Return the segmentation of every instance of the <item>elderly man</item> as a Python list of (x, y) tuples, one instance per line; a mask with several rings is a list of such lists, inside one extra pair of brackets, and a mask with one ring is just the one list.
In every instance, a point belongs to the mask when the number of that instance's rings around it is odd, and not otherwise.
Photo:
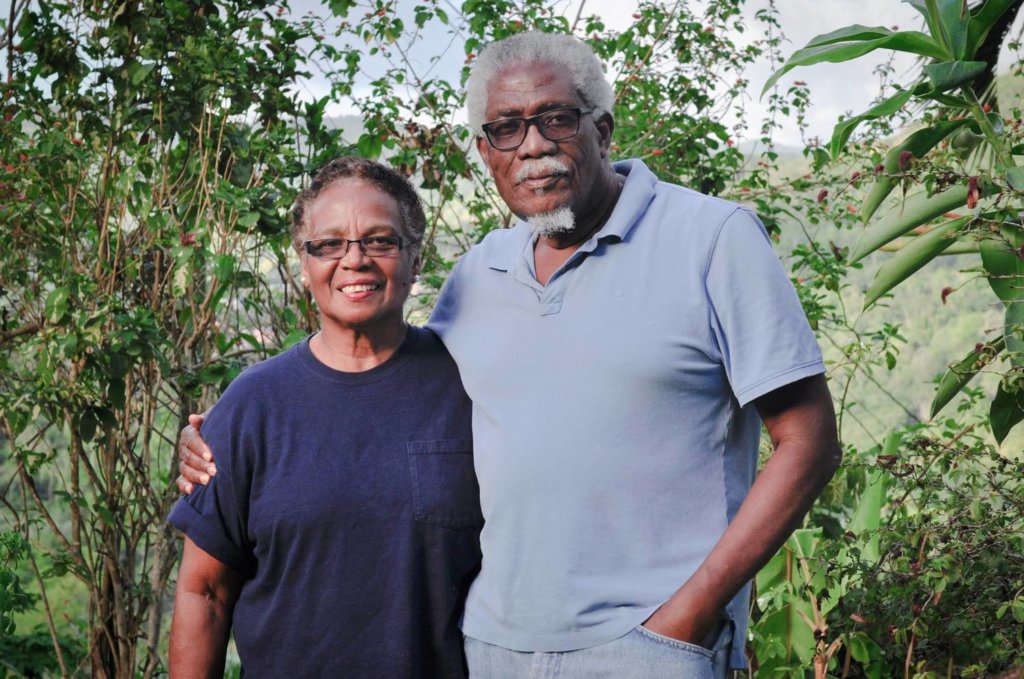
[[(821, 356), (795, 294), (758, 219), (747, 209), (658, 180), (639, 159), (610, 163), (613, 95), (593, 52), (571, 36), (525, 33), (495, 43), (479, 56), (467, 86), (469, 122), (478, 135), (477, 146), (501, 196), (521, 221), (513, 229), (494, 231), (460, 260), (443, 291), (430, 322), (455, 359), (473, 406), (474, 451), (485, 523), (481, 538), (483, 566), (469, 593), (462, 624), (471, 677), (716, 677), (743, 666), (750, 580), (793, 531), (836, 468), (840, 455)], [(774, 453), (754, 480), (762, 420), (771, 438)]]

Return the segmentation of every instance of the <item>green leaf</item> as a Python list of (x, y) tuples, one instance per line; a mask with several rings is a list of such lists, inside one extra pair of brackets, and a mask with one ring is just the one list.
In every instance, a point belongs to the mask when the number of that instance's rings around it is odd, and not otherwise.
[(948, 59), (946, 52), (926, 34), (918, 32), (898, 32), (878, 39), (842, 43), (814, 45), (816, 40), (825, 39), (829, 34), (812, 39), (810, 45), (795, 52), (785, 64), (769, 78), (762, 90), (761, 97), (774, 86), (783, 75), (794, 68), (824, 62), (837, 63), (851, 60), (878, 49), (889, 49), (917, 54), (938, 59)]
[[(869, 469), (866, 476), (865, 487), (860, 496), (857, 507), (847, 529), (858, 535), (867, 532), (876, 531), (880, 525), (882, 508), (887, 500), (888, 490), (891, 485), (891, 476), (879, 469)], [(878, 535), (870, 535), (861, 550), (861, 558), (871, 563), (877, 562), (880, 557), (879, 540)], [(883, 454), (895, 454), (898, 450), (899, 438), (897, 434), (896, 439), (897, 445), (890, 450), (888, 439)]]
[(249, 227), (255, 224), (259, 221), (260, 216), (258, 212), (246, 212), (239, 216), (237, 224), (242, 227)]
[(982, 261), (991, 288), (1006, 306), (1015, 300), (1024, 299), (1024, 260), (1021, 256), (1020, 249), (1024, 244), (1024, 231), (1019, 227), (1004, 224), (998, 235), (983, 239), (979, 244)]
[(941, 379), (931, 406), (930, 415), (931, 419), (970, 382), (979, 371), (987, 365), (1005, 349), (1004, 337), (1000, 337), (990, 343), (980, 352), (976, 350), (972, 351), (962, 360), (948, 369)]
[(360, 137), (357, 143), (359, 155), (368, 159), (375, 159), (379, 157), (383, 147), (382, 142), (377, 135), (364, 133)]
[(1012, 364), (1016, 367), (1024, 370), (1024, 297), (1006, 303), (1004, 322), (1004, 335), (1008, 354)]
[(898, 251), (878, 269), (866, 294), (864, 305), (865, 309), (936, 257), (955, 242), (957, 234), (971, 220), (970, 216), (949, 221), (923, 235), (914, 237), (909, 243)]
[(1020, 192), (1024, 192), (1024, 166), (1015, 166), (1007, 170), (1006, 179), (1009, 186), (1016, 191)]
[(972, 81), (988, 68), (988, 63), (981, 61), (952, 61), (926, 65), (924, 71), (932, 84), (935, 92), (944, 92)]
[(948, 48), (952, 56), (957, 59), (967, 59), (968, 31), (968, 26), (970, 15), (967, 10), (967, 0), (933, 0), (943, 35), (943, 42)]
[(879, 26), (871, 27), (855, 24), (814, 37), (805, 47), (814, 47), (842, 42), (872, 40), (891, 36), (894, 32), (888, 28)]
[(344, 18), (351, 9), (355, 7), (357, 3), (356, 0), (328, 0), (328, 5), (332, 13), (339, 18)]
[(922, 158), (933, 148), (952, 133), (970, 121), (966, 119), (939, 122), (929, 127), (916, 131), (905, 140), (889, 150), (883, 162), (883, 172), (878, 175), (862, 206), (861, 215), (862, 221), (867, 223), (880, 205), (896, 185), (896, 179), (890, 176), (900, 171), (899, 160), (904, 152), (909, 152), (913, 158)]
[(1004, 13), (1016, 4), (1019, 0), (985, 0), (982, 5), (974, 11), (968, 25), (967, 56), (973, 56), (984, 42), (993, 26)]
[(51, 323), (59, 323), (66, 313), (68, 309), (69, 290), (65, 287), (59, 287), (50, 292), (47, 297), (45, 304), (45, 313), (47, 321)]
[(835, 126), (830, 145), (830, 152), (833, 159), (838, 157), (852, 133), (861, 122), (895, 114), (903, 107), (913, 94), (912, 90), (904, 90), (872, 107), (860, 115), (841, 121)]
[(951, 210), (963, 206), (967, 201), (968, 188), (965, 184), (949, 188), (941, 193), (930, 196), (923, 192), (909, 197), (904, 204), (898, 206), (888, 215), (867, 229), (862, 236), (850, 257), (850, 263), (855, 263), (889, 242), (918, 226), (925, 224)]
[(997, 391), (996, 395), (991, 404), (990, 414), (989, 418), (992, 431), (997, 443), (1001, 444), (1014, 426), (1024, 420), (1024, 388), (1013, 391), (1007, 388), (1007, 380), (1003, 380)]
[(157, 64), (141, 64), (133, 61), (128, 67), (128, 71), (129, 79), (132, 85), (137, 86), (143, 82), (152, 72), (155, 68)]

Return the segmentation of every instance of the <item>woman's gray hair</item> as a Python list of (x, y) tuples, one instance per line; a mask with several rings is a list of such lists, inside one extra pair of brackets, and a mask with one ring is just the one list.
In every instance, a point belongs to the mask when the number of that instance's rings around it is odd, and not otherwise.
[(489, 84), (500, 71), (514, 65), (540, 63), (551, 64), (570, 74), (576, 90), (587, 107), (594, 109), (593, 115), (597, 117), (610, 112), (614, 101), (613, 91), (606, 79), (600, 61), (590, 47), (571, 35), (537, 32), (525, 32), (494, 42), (483, 50), (475, 61), (466, 84), (466, 101), (468, 120), (471, 129), (478, 136), (483, 134), (481, 126), (485, 121)]
[(301, 252), (302, 236), (305, 231), (308, 208), (324, 190), (337, 182), (349, 180), (361, 181), (371, 185), (391, 196), (397, 202), (403, 222), (402, 226), (412, 254), (418, 255), (426, 226), (426, 220), (421, 201), (416, 191), (407, 179), (393, 170), (377, 162), (360, 157), (348, 156), (332, 160), (317, 171), (309, 185), (297, 195), (291, 213), (291, 233), (293, 245), (297, 251)]

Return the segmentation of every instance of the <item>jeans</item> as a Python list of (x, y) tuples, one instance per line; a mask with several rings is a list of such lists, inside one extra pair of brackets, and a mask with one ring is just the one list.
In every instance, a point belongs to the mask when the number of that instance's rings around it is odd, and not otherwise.
[(665, 637), (639, 626), (623, 636), (598, 646), (568, 652), (518, 652), (492, 645), (469, 637), (465, 637), (465, 649), (470, 679), (722, 679), (726, 676), (731, 645), (732, 623), (725, 620), (712, 650)]

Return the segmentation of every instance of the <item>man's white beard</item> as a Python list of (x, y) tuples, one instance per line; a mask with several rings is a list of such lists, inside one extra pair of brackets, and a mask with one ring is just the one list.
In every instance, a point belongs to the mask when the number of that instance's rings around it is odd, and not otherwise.
[(567, 205), (551, 211), (534, 215), (527, 217), (527, 222), (538, 235), (548, 237), (571, 232), (575, 225), (575, 218), (571, 209)]

